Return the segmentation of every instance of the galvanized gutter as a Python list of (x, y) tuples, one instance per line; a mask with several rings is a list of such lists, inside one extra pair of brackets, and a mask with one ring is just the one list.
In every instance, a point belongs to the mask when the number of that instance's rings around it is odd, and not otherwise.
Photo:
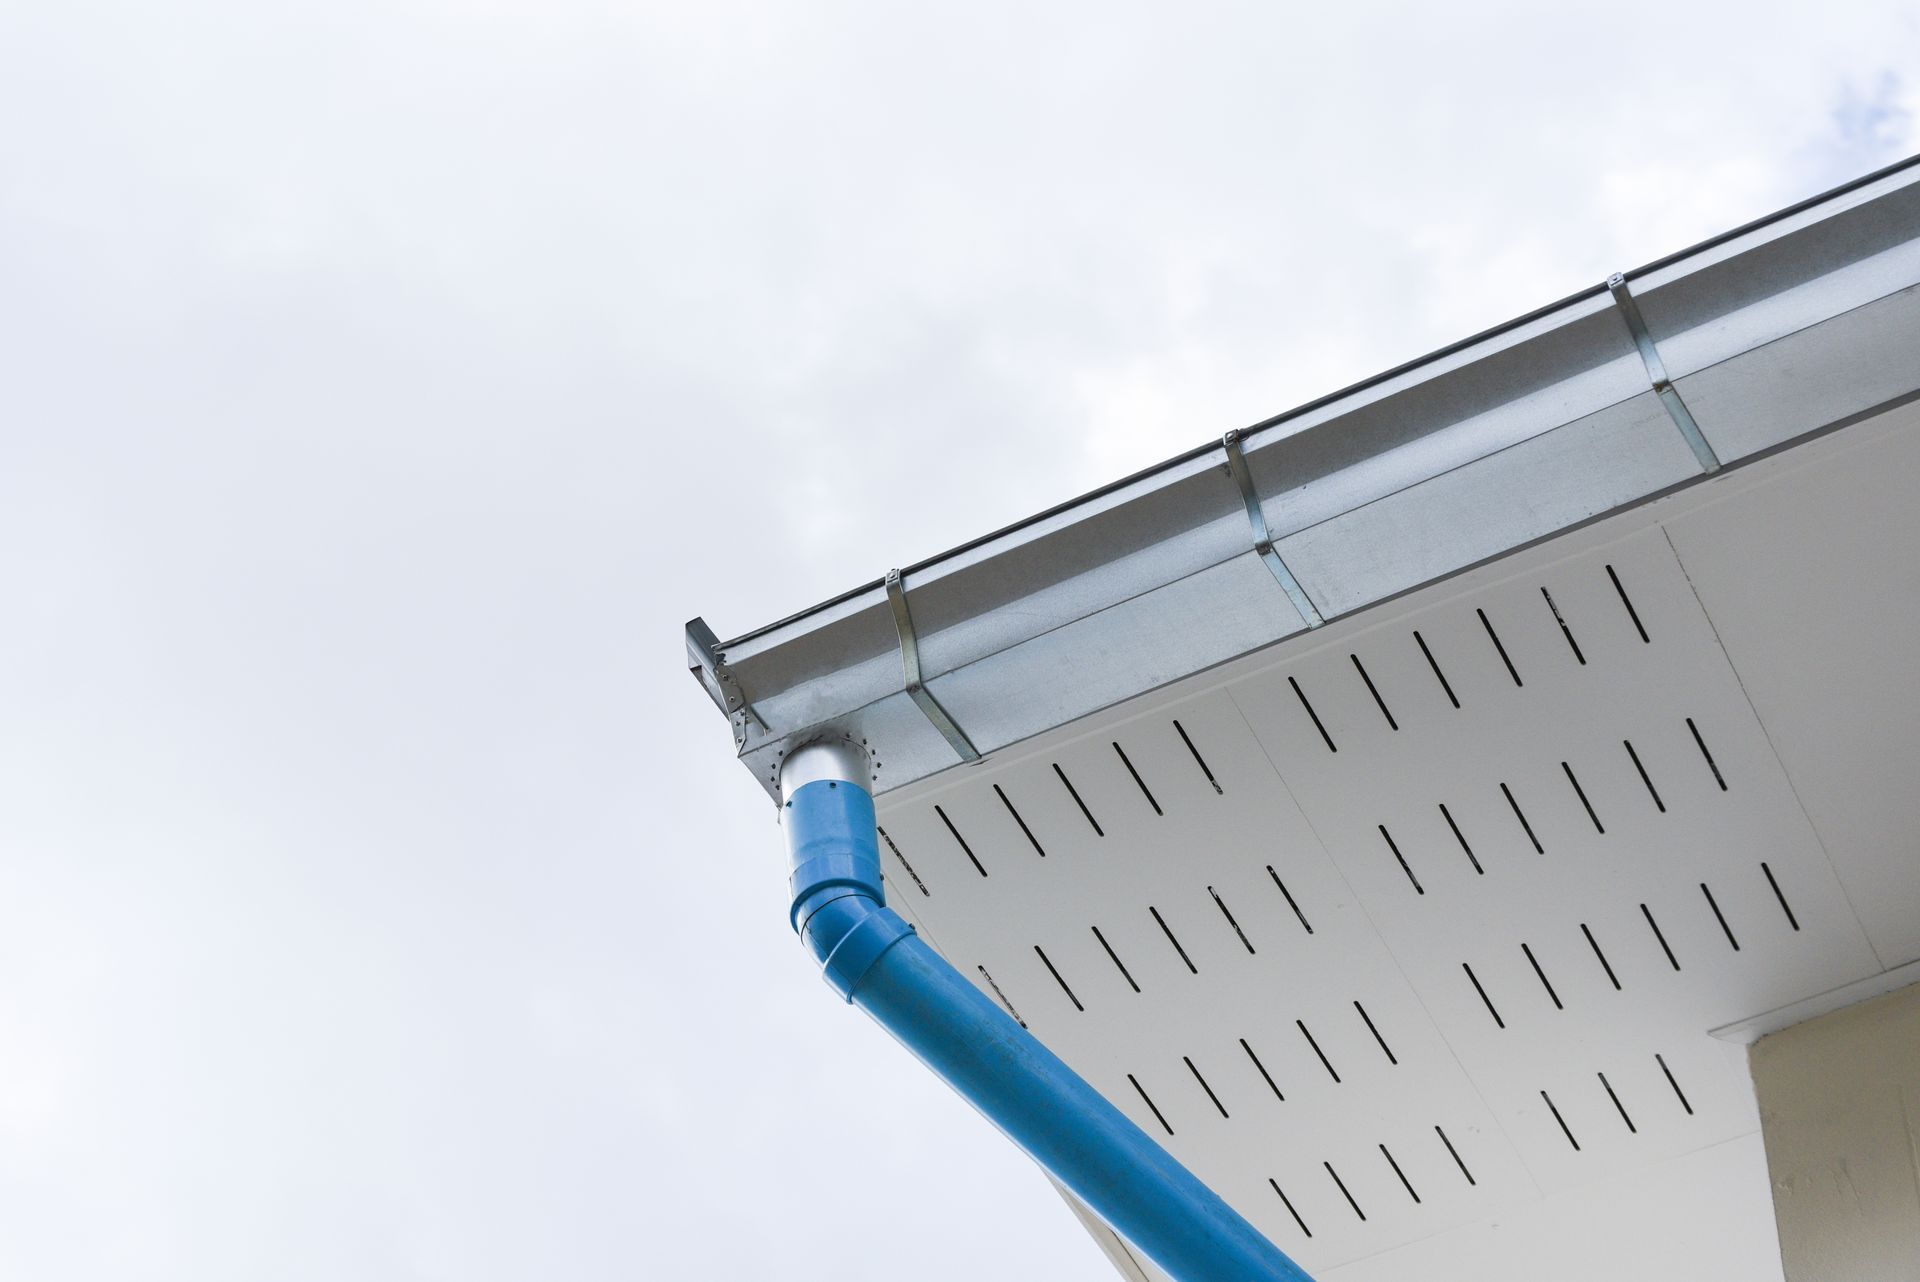
[(1920, 391), (1920, 160), (1918, 156), (1267, 421), (781, 621), (723, 643), (698, 619), (688, 626), (688, 666), (732, 721), (737, 752), (772, 795), (788, 748), (831, 730), (872, 746), (876, 794), (1021, 740), (1610, 513), (1705, 479)]

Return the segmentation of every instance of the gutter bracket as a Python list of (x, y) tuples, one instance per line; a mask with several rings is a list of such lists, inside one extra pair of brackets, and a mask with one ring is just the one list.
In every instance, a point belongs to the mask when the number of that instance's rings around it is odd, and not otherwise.
[(1605, 283), (1636, 346), (1654, 391), (1705, 472), (1709, 474), (1720, 470), (1721, 463), (1671, 381), (1650, 332), (1623, 273), (1613, 273)]
[(896, 627), (905, 681), (905, 691), (927, 719), (953, 749), (963, 762), (977, 762), (981, 755), (964, 732), (943, 708), (924, 684), (917, 644), (907, 602), (903, 578), (900, 569), (890, 569), (885, 576), (885, 589)]
[(1238, 489), (1247, 513), (1254, 538), (1254, 547), (1292, 603), (1305, 625), (1310, 629), (1322, 625), (1324, 619), (1276, 550), (1251, 473), (1243, 452), (1238, 431), (1228, 431), (1221, 440), (1230, 473)]
[(697, 617), (686, 623), (686, 647), (690, 671), (728, 718), (738, 755), (744, 754), (747, 749), (751, 730), (756, 727), (763, 733), (769, 732), (769, 728), (747, 699), (743, 690), (727, 665), (716, 636), (703, 618)]

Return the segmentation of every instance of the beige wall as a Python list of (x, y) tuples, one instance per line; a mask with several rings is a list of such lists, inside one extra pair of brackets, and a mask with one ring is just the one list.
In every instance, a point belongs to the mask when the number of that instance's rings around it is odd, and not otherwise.
[(1749, 1054), (1759, 1102), (1785, 1272), (1789, 1282), (1915, 1282), (1920, 1279), (1920, 984), (1783, 1030), (1756, 1042)]

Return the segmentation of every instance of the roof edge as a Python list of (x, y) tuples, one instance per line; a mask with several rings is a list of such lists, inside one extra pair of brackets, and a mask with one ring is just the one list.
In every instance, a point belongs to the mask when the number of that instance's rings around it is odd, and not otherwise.
[[(882, 791), (956, 763), (955, 751), (922, 709), (932, 702), (986, 752), (1629, 505), (1691, 483), (1920, 388), (1920, 372), (1899, 355), (1920, 348), (1920, 156), (1912, 157), (1582, 291), (908, 567), (911, 609), (893, 610), (881, 579), (722, 644), (703, 628), (688, 665), (734, 722), (737, 752), (769, 786), (787, 742), (824, 729), (863, 730), (890, 765)], [(909, 690), (901, 655), (912, 650), (925, 677)]]

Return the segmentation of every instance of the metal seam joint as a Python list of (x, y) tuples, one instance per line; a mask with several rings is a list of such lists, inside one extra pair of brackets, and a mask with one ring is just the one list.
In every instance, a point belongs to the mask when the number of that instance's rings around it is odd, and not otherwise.
[(1721, 463), (1670, 379), (1653, 338), (1624, 275), (1616, 272), (1605, 283), (1638, 351), (1653, 389), (1705, 472), (1711, 473), (1720, 469)]
[(1278, 553), (1236, 431), (1228, 431), (1221, 440), (1230, 472), (1240, 493), (1254, 537), (1254, 547), (1308, 628), (1319, 627), (1325, 620)]
[(977, 761), (981, 756), (969, 738), (925, 686), (901, 571), (890, 568), (885, 577), (885, 589), (896, 627), (905, 680), (905, 691), (927, 719), (964, 762)]
[(887, 950), (915, 932), (914, 928), (885, 906), (872, 905), (872, 910), (839, 939), (822, 963), (823, 974), (829, 985), (850, 1005), (860, 981)]

